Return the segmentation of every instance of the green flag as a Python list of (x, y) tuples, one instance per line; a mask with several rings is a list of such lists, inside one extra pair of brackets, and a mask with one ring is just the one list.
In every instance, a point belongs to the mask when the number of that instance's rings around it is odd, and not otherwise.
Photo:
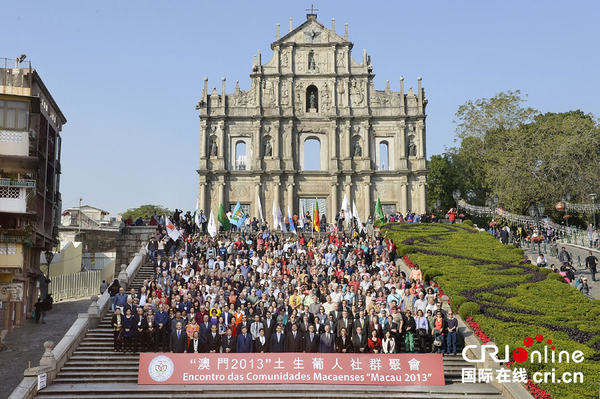
[(225, 213), (224, 209), (222, 204), (221, 203), (218, 212), (217, 219), (221, 224), (223, 226), (224, 230), (229, 230), (230, 228), (230, 221)]
[(376, 215), (377, 216), (378, 216), (381, 223), (385, 223), (385, 217), (383, 213), (381, 203), (379, 197), (378, 197), (375, 211)]

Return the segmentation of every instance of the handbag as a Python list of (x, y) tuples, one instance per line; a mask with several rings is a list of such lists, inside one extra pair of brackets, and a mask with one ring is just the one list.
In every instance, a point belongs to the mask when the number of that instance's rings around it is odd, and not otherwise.
[(418, 330), (418, 335), (423, 337), (427, 336), (427, 330), (422, 328), (421, 328), (419, 329)]

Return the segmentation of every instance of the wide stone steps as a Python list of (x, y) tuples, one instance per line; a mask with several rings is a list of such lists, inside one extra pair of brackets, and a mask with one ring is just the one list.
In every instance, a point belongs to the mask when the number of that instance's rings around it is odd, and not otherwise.
[(119, 380), (113, 380), (111, 385), (103, 383), (75, 383), (56, 385), (52, 385), (38, 393), (38, 397), (51, 397), (68, 399), (75, 398), (132, 398), (222, 398), (258, 397), (281, 398), (428, 398), (436, 399), (451, 398), (484, 399), (495, 399), (500, 397), (498, 391), (486, 385), (455, 384), (443, 386), (355, 386), (288, 384), (252, 385), (237, 386), (229, 384), (215, 385), (141, 386)]
[[(300, 384), (240, 385), (231, 384), (209, 385), (137, 385), (139, 361), (139, 353), (113, 352), (112, 312), (109, 312), (94, 329), (90, 329), (82, 341), (61, 370), (52, 384), (38, 393), (37, 398), (75, 398), (106, 399), (127, 397), (129, 399), (144, 398), (236, 398), (249, 396), (253, 397), (290, 398), (300, 397), (305, 398), (422, 398), (439, 399), (443, 398), (496, 399), (502, 397), (498, 390), (489, 385), (481, 384), (461, 384), (462, 367), (473, 367), (459, 356), (444, 356), (444, 368), (445, 386), (374, 386), (362, 385), (350, 386), (313, 384), (309, 385)], [(144, 279), (150, 278), (152, 274), (151, 265), (144, 265), (134, 280), (132, 286), (138, 291)]]

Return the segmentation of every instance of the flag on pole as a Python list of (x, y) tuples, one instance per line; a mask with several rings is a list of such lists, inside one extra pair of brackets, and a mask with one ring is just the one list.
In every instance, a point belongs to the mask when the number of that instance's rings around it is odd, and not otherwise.
[(217, 234), (217, 227), (212, 209), (211, 210), (210, 215), (210, 219), (208, 225), (208, 233), (209, 233), (211, 237), (215, 237)]
[(167, 231), (167, 233), (172, 240), (175, 241), (179, 238), (181, 234), (178, 230), (171, 222), (168, 217), (169, 216), (165, 216), (165, 220), (166, 220), (165, 224)]
[(376, 205), (375, 213), (376, 215), (379, 219), (381, 223), (383, 223), (385, 222), (385, 218), (384, 214), (382, 210), (381, 201), (380, 203), (380, 198), (378, 197)]
[(358, 233), (359, 231), (359, 234), (362, 230), (363, 229), (361, 220), (357, 211), (357, 208), (355, 203), (353, 200), (352, 215), (356, 220)]
[(313, 209), (313, 226), (315, 230), (315, 231), (319, 232), (320, 231), (319, 220), (319, 212), (318, 201), (319, 200), (315, 199), (315, 206)]
[(272, 229), (275, 230), (276, 230), (279, 225), (277, 211), (277, 207), (275, 197), (273, 200), (273, 210), (272, 208), (273, 224)]
[(351, 226), (352, 216), (350, 208), (350, 204), (346, 193), (344, 193), (343, 201), (342, 203), (341, 210), (345, 211), (344, 212), (344, 216), (346, 222)]
[(278, 215), (277, 213), (279, 225), (281, 229), (284, 234), (287, 233), (287, 229), (286, 229), (282, 213), (280, 208), (278, 204)]
[(260, 199), (260, 195), (258, 193), (257, 195), (257, 201), (259, 213), (260, 218), (262, 223), (264, 223), (265, 220), (264, 220), (262, 207)]
[(233, 211), (231, 216), (230, 221), (239, 228), (241, 227), (246, 219), (246, 215), (239, 201), (238, 201)]
[(223, 206), (221, 202), (218, 212), (217, 219), (221, 224), (223, 226), (224, 230), (229, 230), (230, 228), (230, 221), (226, 214), (225, 213)]
[(304, 201), (301, 201), (300, 206), (300, 212), (299, 225), (300, 229), (304, 229), (304, 226), (306, 222), (305, 215), (304, 205)]
[(296, 230), (292, 216), (289, 205), (288, 206), (287, 210), (288, 216), (288, 218), (290, 226), (290, 232), (294, 234), (297, 234)]

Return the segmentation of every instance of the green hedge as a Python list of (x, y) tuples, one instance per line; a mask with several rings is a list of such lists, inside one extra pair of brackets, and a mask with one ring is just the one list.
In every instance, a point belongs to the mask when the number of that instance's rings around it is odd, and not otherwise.
[[(600, 381), (600, 362), (592, 360), (600, 358), (600, 329), (600, 301), (588, 299), (570, 285), (563, 282), (563, 277), (547, 269), (528, 264), (522, 264), (523, 250), (499, 243), (488, 233), (470, 229), (466, 225), (434, 224), (388, 224), (381, 229), (399, 245), (413, 247), (414, 253), (404, 248), (413, 262), (419, 264), (426, 278), (435, 276), (435, 280), (451, 299), (451, 307), (465, 317), (473, 311), (474, 319), (491, 339), (502, 347), (507, 344), (512, 349), (523, 346), (523, 338), (543, 334), (544, 339), (551, 339), (557, 350), (583, 351), (586, 360), (582, 363), (522, 364), (530, 372), (556, 370), (557, 375), (566, 371), (584, 371), (584, 382), (577, 384), (537, 384), (556, 398), (596, 398)], [(485, 304), (486, 314), (478, 313)], [(482, 290), (474, 293), (473, 288)]]
[(474, 224), (472, 220), (468, 219), (464, 219), (466, 220), (463, 220), (462, 224), (470, 227), (473, 227)]
[(481, 312), (480, 307), (477, 303), (471, 302), (465, 302), (460, 306), (459, 311), (461, 317), (465, 318), (471, 316), (471, 317)]

